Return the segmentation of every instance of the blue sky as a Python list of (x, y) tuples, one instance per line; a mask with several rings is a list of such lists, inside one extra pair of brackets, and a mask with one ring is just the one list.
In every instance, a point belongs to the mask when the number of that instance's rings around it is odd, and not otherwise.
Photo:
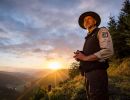
[(50, 61), (55, 60), (61, 62), (62, 62), (63, 66), (65, 67), (72, 63), (74, 61), (73, 58), (73, 52), (77, 50), (77, 49), (81, 50), (84, 40), (84, 36), (86, 35), (85, 30), (81, 29), (78, 24), (78, 19), (80, 15), (81, 14), (86, 11), (94, 11), (101, 15), (102, 21), (102, 22), (100, 26), (107, 26), (107, 23), (110, 15), (118, 17), (120, 10), (122, 6), (123, 0), (0, 0), (0, 68), (14, 68), (12, 67), (21, 68), (43, 68), (47, 67), (47, 63)]

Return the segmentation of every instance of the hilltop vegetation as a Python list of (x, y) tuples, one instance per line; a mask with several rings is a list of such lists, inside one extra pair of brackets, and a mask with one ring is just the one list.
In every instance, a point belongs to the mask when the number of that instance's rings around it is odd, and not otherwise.
[[(70, 78), (66, 80), (65, 81), (60, 83), (57, 87), (51, 89), (53, 90), (49, 91), (46, 89), (42, 87), (41, 88), (37, 88), (33, 95), (30, 99), (33, 100), (85, 100), (86, 98), (86, 93), (84, 85), (84, 77), (83, 77), (79, 74), (81, 73), (75, 73), (75, 75), (73, 74), (74, 75), (73, 78), (70, 76)], [(110, 66), (108, 70), (109, 80), (109, 92), (110, 100), (129, 100), (130, 98), (130, 58), (124, 58), (126, 59), (122, 59), (122, 61), (118, 60), (113, 60), (110, 64)], [(72, 75), (72, 73), (74, 73), (74, 71), (72, 72), (73, 67), (76, 72), (78, 71), (78, 65), (77, 63), (73, 63), (72, 68), (71, 67), (70, 71), (69, 75)], [(77, 66), (74, 66), (75, 65)], [(38, 99), (39, 98), (41, 99)]]
[[(51, 72), (46, 75), (46, 76), (42, 76), (33, 82), (31, 83), (33, 84), (24, 91), (23, 92), (21, 96), (18, 96), (20, 97), (16, 99), (19, 100), (30, 100), (30, 98), (34, 98), (36, 97), (37, 99), (34, 99), (36, 100), (41, 100), (39, 99), (38, 98), (39, 98), (43, 96), (45, 97), (45, 93), (47, 93), (46, 91), (48, 90), (48, 86), (51, 85), (52, 88), (57, 87), (60, 82), (64, 82), (67, 78), (68, 80), (68, 70), (66, 69), (63, 69), (55, 71), (49, 71)], [(42, 74), (44, 75), (44, 73)]]
[[(113, 61), (110, 65), (111, 66), (108, 70), (109, 78), (110, 76), (109, 81), (110, 85), (112, 90), (111, 91), (116, 94), (113, 95), (118, 95), (122, 96), (120, 95), (125, 95), (129, 97), (130, 100), (130, 58), (125, 58), (123, 59)], [(114, 86), (114, 90), (113, 88)]]

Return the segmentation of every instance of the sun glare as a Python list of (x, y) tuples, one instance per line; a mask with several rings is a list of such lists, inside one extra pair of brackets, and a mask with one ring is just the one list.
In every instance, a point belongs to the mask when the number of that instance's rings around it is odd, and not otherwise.
[(49, 68), (53, 70), (56, 70), (61, 69), (61, 63), (59, 62), (50, 62), (48, 65)]

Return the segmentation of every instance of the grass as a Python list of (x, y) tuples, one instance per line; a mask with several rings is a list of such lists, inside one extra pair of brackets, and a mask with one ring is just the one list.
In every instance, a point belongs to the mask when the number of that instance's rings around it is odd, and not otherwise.
[(111, 62), (110, 66), (108, 70), (109, 78), (110, 94), (111, 100), (130, 100), (130, 58), (126, 58), (121, 60), (116, 60), (112, 62)]

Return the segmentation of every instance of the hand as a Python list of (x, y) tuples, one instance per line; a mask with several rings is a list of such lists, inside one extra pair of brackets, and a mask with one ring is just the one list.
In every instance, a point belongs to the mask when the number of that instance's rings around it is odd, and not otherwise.
[(76, 54), (72, 57), (74, 57), (76, 61), (81, 61), (79, 59), (75, 58), (77, 55), (79, 51), (78, 49), (77, 51), (73, 53)]
[(85, 61), (86, 56), (81, 52), (78, 50), (77, 51), (73, 53), (76, 55), (72, 56), (78, 61), (80, 60)]

